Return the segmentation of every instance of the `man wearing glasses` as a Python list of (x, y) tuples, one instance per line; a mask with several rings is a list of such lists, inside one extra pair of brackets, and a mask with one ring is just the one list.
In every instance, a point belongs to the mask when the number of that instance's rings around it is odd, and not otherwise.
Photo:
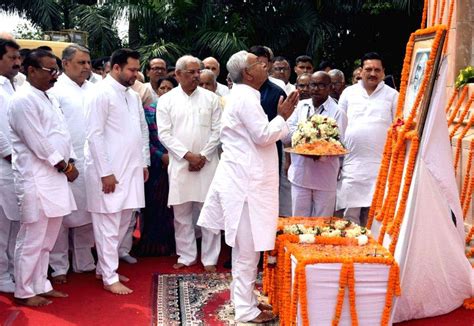
[(271, 71), (271, 76), (277, 79), (279, 79), (283, 81), (285, 85), (284, 91), (288, 95), (296, 89), (294, 85), (289, 82), (290, 77), (291, 73), (290, 66), (288, 62), (285, 58), (281, 56), (278, 56), (274, 58), (274, 59)]
[(344, 158), (340, 181), (338, 185), (337, 206), (338, 214), (343, 213), (345, 218), (363, 226), (367, 224), (367, 218), (373, 195), (377, 176), (382, 158), (386, 137), (387, 130), (395, 117), (398, 96), (398, 92), (384, 83), (385, 73), (381, 56), (374, 52), (365, 54), (362, 58), (361, 81), (345, 89), (341, 95), (339, 102), (339, 108), (348, 114), (348, 125), (345, 136), (346, 146), (349, 152)]
[(159, 88), (158, 81), (159, 79), (167, 76), (167, 65), (164, 59), (158, 58), (154, 58), (149, 61), (146, 70), (146, 75), (149, 79), (149, 82), (144, 84), (149, 88), (151, 92), (153, 97), (153, 101), (155, 102), (159, 99), (158, 92), (158, 86)]
[[(218, 152), (221, 110), (219, 106), (219, 99), (217, 95), (210, 91), (199, 86), (202, 61), (187, 54), (176, 61), (176, 75), (179, 85), (160, 98), (160, 108), (156, 113), (156, 121), (160, 140), (169, 152), (169, 190), (168, 205), (173, 207), (176, 248), (176, 252), (179, 257), (177, 263), (173, 267), (177, 269), (196, 264), (197, 260), (197, 250), (195, 230), (196, 222), (215, 172), (218, 162)], [(202, 236), (201, 261), (206, 271), (214, 272), (220, 250), (220, 234), (215, 234), (206, 228), (201, 228)]]
[[(292, 198), (293, 216), (333, 216), (335, 208), (337, 183), (337, 177), (340, 166), (340, 162), (339, 157), (307, 157), (295, 154), (291, 154), (291, 164), (288, 171), (288, 178), (291, 183), (291, 192)], [(294, 112), (287, 121), (290, 133), (283, 141), (288, 144), (291, 143), (291, 137), (298, 127), (298, 123), (305, 121), (312, 116), (316, 114), (328, 117), (335, 119), (339, 128), (341, 141), (343, 142), (344, 134), (347, 124), (347, 117), (345, 113), (339, 109), (336, 103), (329, 95), (332, 88), (331, 79), (327, 73), (322, 71), (317, 71), (311, 77), (309, 85), (311, 98), (299, 102)]]
[(45, 93), (54, 85), (60, 72), (54, 55), (47, 50), (37, 49), (27, 55), (23, 63), (29, 83), (21, 88), (12, 98), (8, 112), (12, 144), (12, 164), (15, 176), (15, 188), (20, 199), (21, 223), (15, 250), (15, 299), (17, 303), (29, 306), (42, 306), (52, 303), (45, 297), (66, 297), (66, 294), (53, 289), (47, 277), (47, 268), (49, 260), (49, 254), (55, 243), (64, 216), (77, 208), (69, 183), (77, 178), (78, 172), (71, 160), (73, 151), (71, 139), (64, 117), (56, 100)]

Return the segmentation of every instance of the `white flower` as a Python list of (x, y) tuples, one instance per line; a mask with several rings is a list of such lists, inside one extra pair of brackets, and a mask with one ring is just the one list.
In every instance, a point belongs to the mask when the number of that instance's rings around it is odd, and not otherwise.
[(367, 244), (368, 242), (368, 237), (365, 235), (361, 235), (357, 237), (359, 247), (360, 246), (362, 246)]
[(299, 237), (299, 242), (302, 243), (313, 243), (315, 242), (315, 238), (314, 234), (300, 234)]
[(346, 227), (349, 223), (348, 221), (342, 220), (337, 220), (336, 222), (335, 220), (334, 227), (337, 229), (342, 230), (346, 228)]

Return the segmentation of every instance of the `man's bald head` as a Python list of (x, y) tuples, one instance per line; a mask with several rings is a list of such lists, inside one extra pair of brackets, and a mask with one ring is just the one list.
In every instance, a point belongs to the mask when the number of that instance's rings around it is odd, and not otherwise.
[(206, 57), (202, 62), (206, 70), (207, 69), (208, 69), (212, 71), (216, 77), (218, 77), (220, 73), (220, 65), (218, 61), (213, 57)]

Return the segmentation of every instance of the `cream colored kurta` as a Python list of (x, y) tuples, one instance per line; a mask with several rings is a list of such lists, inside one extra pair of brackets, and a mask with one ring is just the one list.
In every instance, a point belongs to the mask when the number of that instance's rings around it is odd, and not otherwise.
[(78, 210), (69, 215), (64, 217), (63, 223), (69, 227), (75, 227), (84, 225), (92, 222), (90, 214), (87, 210), (87, 193), (85, 187), (84, 164), (84, 147), (86, 132), (85, 108), (84, 103), (88, 93), (92, 91), (93, 84), (86, 80), (81, 87), (65, 74), (62, 74), (53, 88), (47, 92), (57, 99), (64, 114), (67, 125), (70, 133), (74, 151), (76, 155), (75, 165), (79, 173), (78, 177), (71, 185)]
[[(169, 192), (168, 205), (176, 205), (188, 202), (204, 202), (218, 163), (218, 151), (221, 110), (219, 106), (219, 97), (206, 89), (199, 87), (189, 96), (179, 86), (160, 97), (156, 113), (156, 120), (160, 141), (168, 150), (170, 154), (170, 161), (168, 169), (169, 179)], [(189, 163), (183, 157), (188, 151), (206, 156), (207, 161), (202, 169), (198, 172), (188, 172)]]
[(11, 130), (12, 152), (12, 162), (15, 178), (15, 189), (20, 201), (21, 222), (30, 223), (38, 221), (38, 213), (41, 209), (48, 218), (61, 217), (71, 213), (76, 207), (74, 198), (65, 174), (58, 172), (54, 166), (62, 160), (68, 161), (73, 154), (72, 144), (65, 120), (57, 102), (54, 98), (48, 98), (45, 93), (28, 84), (26, 84), (12, 96), (8, 111), (8, 117)]
[(198, 225), (216, 230), (225, 229), (226, 243), (232, 247), (235, 245), (235, 239), (241, 216), (244, 203), (248, 203), (251, 228), (255, 251), (261, 251), (273, 249), (275, 240), (278, 216), (278, 184), (279, 180), (277, 148), (275, 142), (286, 136), (289, 130), (285, 121), (281, 116), (277, 116), (270, 123), (260, 104), (260, 92), (244, 84), (234, 84), (228, 99), (222, 118), (221, 139), (223, 150), (220, 162), (199, 218)]
[(348, 125), (345, 134), (345, 145), (349, 152), (344, 158), (341, 179), (338, 184), (336, 210), (354, 207), (369, 207), (371, 204), (377, 176), (379, 170), (388, 129), (395, 117), (398, 98), (398, 92), (381, 81), (374, 92), (369, 96), (361, 81), (357, 82), (359, 83), (346, 88), (341, 95), (339, 102), (339, 108), (347, 113)]
[(5, 77), (0, 75), (0, 207), (2, 207), (8, 219), (14, 221), (18, 221), (20, 217), (17, 197), (14, 190), (14, 181), (12, 165), (3, 158), (12, 154), (10, 134), (7, 112), (10, 98), (12, 97), (15, 91), (10, 81)]
[[(112, 76), (108, 75), (102, 82), (96, 84), (96, 88), (86, 100), (86, 142), (84, 151), (85, 155), (85, 174), (88, 211), (95, 213), (115, 213), (123, 210), (144, 207), (144, 181), (143, 170), (150, 163), (148, 128), (144, 117), (144, 113), (139, 95), (133, 90), (118, 83)], [(101, 177), (108, 176), (113, 174), (118, 182), (113, 193), (106, 194), (102, 192), (102, 184)]]

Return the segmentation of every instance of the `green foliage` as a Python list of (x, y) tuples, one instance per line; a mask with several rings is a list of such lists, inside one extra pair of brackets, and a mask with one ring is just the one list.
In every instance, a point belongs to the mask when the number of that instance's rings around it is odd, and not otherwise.
[(16, 38), (21, 39), (38, 40), (42, 40), (43, 38), (43, 32), (31, 25), (26, 23), (22, 23), (17, 26), (13, 32)]
[(455, 87), (457, 88), (461, 88), (462, 87), (468, 83), (474, 83), (474, 69), (472, 66), (468, 66), (465, 68), (460, 70), (459, 74), (456, 79), (455, 83)]

